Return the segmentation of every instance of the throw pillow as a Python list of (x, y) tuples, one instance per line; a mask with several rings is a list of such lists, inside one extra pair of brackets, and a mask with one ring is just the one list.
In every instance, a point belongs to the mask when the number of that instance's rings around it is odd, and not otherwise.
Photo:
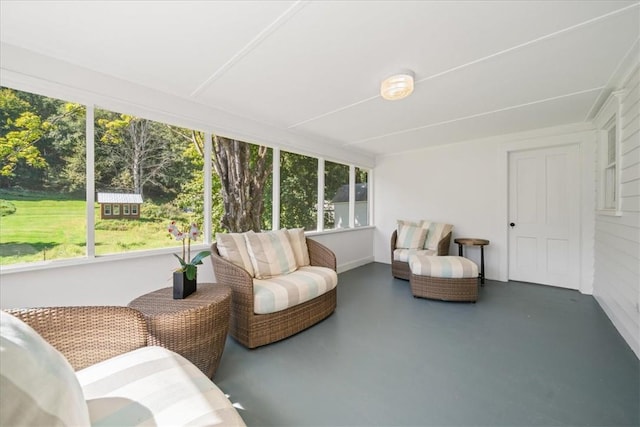
[(425, 239), (427, 236), (427, 230), (417, 225), (408, 225), (399, 225), (398, 235), (396, 241), (396, 248), (401, 249), (418, 249), (423, 247)]
[(296, 262), (291, 245), (289, 242), (288, 234), (284, 229), (260, 233), (250, 231), (244, 234), (256, 279), (265, 279), (275, 276), (287, 274), (297, 269)]
[(244, 237), (244, 233), (216, 233), (216, 239), (218, 251), (221, 257), (231, 262), (235, 265), (244, 269), (253, 277), (254, 275), (254, 269), (248, 252), (247, 245)]
[(291, 245), (294, 255), (296, 262), (298, 268), (310, 265), (309, 253), (304, 232), (304, 228), (296, 228), (287, 230), (289, 241)]
[(13, 426), (90, 426), (88, 408), (80, 385), (73, 369), (65, 357), (29, 326), (17, 318), (5, 312), (0, 312), (0, 396), (0, 425)]
[(432, 222), (428, 221), (422, 221), (420, 225), (428, 230), (427, 236), (424, 242), (424, 249), (434, 250), (437, 251), (439, 242), (449, 233), (453, 230), (453, 225), (449, 224)]

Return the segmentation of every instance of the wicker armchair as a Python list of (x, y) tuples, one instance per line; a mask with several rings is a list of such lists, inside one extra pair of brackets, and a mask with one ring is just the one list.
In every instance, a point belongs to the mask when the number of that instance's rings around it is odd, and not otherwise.
[(76, 307), (51, 307), (20, 309), (6, 309), (5, 311), (20, 319), (30, 326), (55, 348), (62, 353), (76, 371), (105, 360), (146, 346), (148, 334), (146, 321), (142, 314), (136, 310), (127, 307), (103, 306), (80, 306)]
[[(231, 286), (232, 292), (231, 315), (229, 334), (247, 348), (254, 348), (284, 339), (297, 333), (323, 320), (334, 312), (337, 302), (337, 287), (311, 300), (277, 312), (266, 314), (254, 314), (254, 300), (253, 279), (247, 271), (224, 259), (220, 255), (216, 244), (213, 243), (211, 259), (217, 282)], [(313, 240), (307, 238), (306, 242), (308, 247), (311, 265), (330, 268), (336, 271), (336, 261), (335, 254), (325, 246)]]
[[(398, 261), (394, 260), (394, 250), (396, 249), (397, 233), (395, 229), (391, 236), (390, 245), (392, 268), (392, 276), (405, 280), (409, 280), (411, 273), (408, 262)], [(438, 243), (438, 247), (436, 255), (441, 256), (448, 255), (451, 240), (452, 232), (448, 232)]]

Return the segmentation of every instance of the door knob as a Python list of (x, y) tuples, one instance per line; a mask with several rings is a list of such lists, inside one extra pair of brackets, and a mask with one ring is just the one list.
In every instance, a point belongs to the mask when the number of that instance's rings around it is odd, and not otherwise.
[(513, 223), (512, 221), (509, 225), (511, 225), (509, 226), (513, 228), (515, 225), (514, 221)]

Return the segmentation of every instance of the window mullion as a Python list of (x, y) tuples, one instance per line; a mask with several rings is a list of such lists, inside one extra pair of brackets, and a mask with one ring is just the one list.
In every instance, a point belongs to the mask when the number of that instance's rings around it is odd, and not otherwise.
[(212, 162), (212, 136), (210, 132), (204, 132), (204, 165), (203, 169), (204, 177), (204, 193), (203, 191), (204, 202), (203, 223), (205, 244), (212, 244)]
[(324, 201), (325, 192), (324, 188), (325, 186), (325, 160), (322, 158), (318, 158), (318, 172), (317, 195), (317, 231), (324, 231)]
[(86, 146), (85, 165), (86, 175), (85, 179), (86, 191), (86, 256), (89, 258), (95, 258), (95, 139), (94, 118), (95, 106), (92, 104), (86, 104), (86, 124), (85, 122), (86, 129), (85, 142)]

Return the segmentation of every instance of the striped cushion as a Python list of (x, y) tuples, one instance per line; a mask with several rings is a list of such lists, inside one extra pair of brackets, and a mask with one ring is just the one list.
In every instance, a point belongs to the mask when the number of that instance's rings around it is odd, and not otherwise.
[(65, 357), (29, 326), (17, 318), (0, 310), (0, 426), (89, 426), (89, 415), (86, 401), (73, 369)]
[(310, 264), (309, 253), (304, 232), (304, 228), (296, 228), (287, 230), (289, 241), (291, 245), (294, 255), (296, 261), (297, 267), (309, 266)]
[(421, 221), (421, 227), (428, 229), (427, 236), (424, 242), (424, 248), (437, 251), (439, 242), (453, 229), (453, 225), (449, 224), (432, 222), (430, 221)]
[(91, 425), (96, 426), (156, 425), (177, 426), (195, 425), (244, 426), (244, 422), (230, 402), (216, 385), (201, 372), (198, 368), (183, 357), (164, 348), (151, 346), (139, 349), (96, 364), (77, 372), (77, 376), (81, 384), (88, 403)]
[(396, 242), (396, 248), (409, 249), (417, 249), (423, 247), (425, 239), (427, 236), (427, 229), (417, 225), (399, 224)]
[(310, 300), (327, 292), (336, 287), (338, 278), (335, 271), (325, 267), (307, 266), (285, 276), (274, 277), (268, 280), (254, 279), (254, 313), (259, 314), (266, 314), (276, 312)]
[(254, 272), (247, 248), (246, 242), (244, 237), (244, 233), (216, 233), (216, 239), (218, 251), (221, 257), (246, 270), (253, 278)]
[(289, 240), (288, 233), (284, 230), (269, 231), (271, 232), (256, 233), (252, 231), (245, 233), (245, 239), (256, 279), (267, 279), (271, 277), (287, 274), (295, 271), (297, 267), (295, 258)]
[(393, 253), (393, 261), (409, 262), (410, 257), (413, 255), (436, 255), (436, 251), (421, 249), (395, 249)]
[(459, 256), (429, 256), (415, 255), (410, 258), (409, 263), (412, 274), (416, 275), (443, 278), (471, 278), (478, 277), (478, 267), (473, 261)]

